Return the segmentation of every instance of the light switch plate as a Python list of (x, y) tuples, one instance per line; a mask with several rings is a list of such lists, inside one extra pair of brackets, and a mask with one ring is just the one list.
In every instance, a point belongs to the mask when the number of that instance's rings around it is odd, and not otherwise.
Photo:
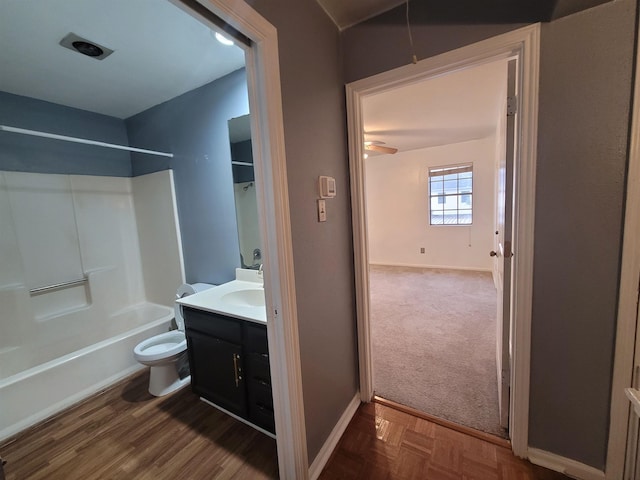
[(327, 220), (326, 209), (326, 204), (325, 200), (319, 199), (317, 200), (318, 208), (318, 221), (320, 222), (324, 222)]

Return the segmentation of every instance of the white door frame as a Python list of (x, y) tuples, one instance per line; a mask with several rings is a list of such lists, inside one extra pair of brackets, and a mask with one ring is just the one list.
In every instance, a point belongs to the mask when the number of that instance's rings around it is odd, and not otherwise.
[(634, 354), (636, 342), (638, 295), (640, 275), (640, 190), (636, 185), (640, 185), (640, 62), (639, 44), (636, 49), (636, 66), (630, 138), (629, 163), (627, 178), (627, 188), (619, 298), (618, 304), (616, 340), (612, 386), (608, 449), (605, 475), (607, 479), (623, 479), (630, 407), (623, 390), (628, 387), (639, 388), (633, 385)]
[(527, 457), (528, 445), (529, 386), (533, 256), (538, 94), (540, 23), (514, 31), (402, 67), (351, 83), (346, 86), (354, 244), (358, 338), (360, 373), (360, 389), (362, 401), (369, 402), (373, 396), (373, 385), (369, 307), (369, 264), (365, 191), (364, 148), (362, 102), (364, 97), (455, 71), (479, 65), (502, 58), (517, 56), (519, 61), (519, 124), (517, 134), (518, 155), (515, 162), (513, 225), (513, 243), (514, 247), (512, 297), (513, 322), (511, 335), (513, 347), (511, 381), (510, 433), (513, 452), (519, 457)]
[[(267, 309), (267, 325), (280, 479), (308, 479), (309, 471), (302, 391), (301, 370), (289, 207), (277, 33), (276, 28), (243, 1), (231, 0), (196, 0), (203, 6), (251, 40), (251, 48), (245, 49), (255, 175), (264, 263), (264, 278)], [(188, 2), (183, 2), (189, 12), (206, 23), (212, 24), (188, 7)], [(179, 5), (183, 0), (170, 0)]]

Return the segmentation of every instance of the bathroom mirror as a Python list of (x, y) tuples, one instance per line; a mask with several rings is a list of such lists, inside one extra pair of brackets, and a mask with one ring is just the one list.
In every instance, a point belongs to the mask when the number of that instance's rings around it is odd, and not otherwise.
[(251, 140), (250, 115), (239, 116), (228, 121), (235, 201), (241, 264), (242, 268), (257, 269), (262, 263), (262, 255), (258, 219), (257, 202)]

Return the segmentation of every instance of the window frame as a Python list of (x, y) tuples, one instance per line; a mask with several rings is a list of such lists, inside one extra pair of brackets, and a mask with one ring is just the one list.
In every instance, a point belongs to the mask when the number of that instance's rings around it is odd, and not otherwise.
[[(428, 225), (437, 227), (444, 226), (469, 226), (473, 225), (474, 195), (474, 185), (473, 162), (464, 162), (466, 163), (435, 166), (428, 167), (427, 175), (428, 189)], [(456, 174), (455, 180), (457, 183), (455, 193), (446, 193), (444, 188), (445, 176)], [(470, 173), (471, 186), (469, 192), (460, 190), (460, 175), (468, 172)], [(434, 193), (432, 181), (433, 177), (442, 177), (442, 190)], [(456, 223), (446, 223), (444, 219), (445, 212), (455, 212), (456, 216)], [(460, 211), (470, 211), (470, 223), (460, 223)], [(445, 209), (446, 201), (448, 197), (456, 197), (456, 208)], [(460, 203), (463, 197), (469, 197), (471, 204), (469, 208), (461, 208)], [(442, 223), (433, 223), (433, 212), (440, 212), (442, 215)], [(438, 202), (438, 206), (442, 205), (442, 208), (434, 209), (433, 204), (434, 199)], [(443, 197), (445, 202), (440, 202)]]

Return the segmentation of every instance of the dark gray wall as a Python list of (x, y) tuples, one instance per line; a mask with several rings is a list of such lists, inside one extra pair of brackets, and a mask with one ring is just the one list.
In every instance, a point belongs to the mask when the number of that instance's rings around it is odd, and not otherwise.
[[(411, 63), (411, 53), (408, 40), (406, 24), (398, 19), (400, 10), (396, 9), (350, 28), (342, 32), (342, 44), (345, 82), (348, 83)], [(418, 60), (426, 58), (501, 34), (525, 25), (520, 23), (500, 24), (434, 25), (421, 23), (416, 19), (412, 26), (415, 50)]]
[(555, 20), (596, 6), (614, 0), (557, 0), (552, 10), (550, 20)]
[[(250, 4), (278, 29), (280, 64), (287, 164), (296, 283), (304, 400), (309, 459), (313, 460), (358, 389), (357, 356), (354, 305), (354, 282), (344, 96), (339, 50), (339, 35), (337, 29), (314, 0), (248, 0)], [(318, 223), (316, 209), (318, 175), (328, 175), (336, 178), (338, 196), (327, 200), (327, 223)]]
[(604, 468), (606, 458), (620, 256), (634, 43), (635, 1), (620, 0), (542, 26), (541, 49), (538, 161), (536, 206), (530, 428), (530, 442), (532, 446), (568, 457), (598, 468)]
[[(0, 131), (0, 170), (42, 173), (92, 175), (130, 177), (132, 170), (129, 152), (101, 147), (91, 146)], [(43, 101), (33, 98), (0, 92), (0, 124), (10, 126), (123, 145), (128, 145), (128, 139), (124, 121), (120, 119)]]
[(140, 154), (132, 154), (133, 175), (136, 176), (169, 168), (173, 168), (187, 282), (223, 283), (235, 279), (235, 268), (240, 266), (240, 261), (233, 187), (228, 120), (249, 113), (245, 70), (238, 70), (218, 80), (149, 109), (126, 120), (127, 130), (131, 143), (141, 148), (146, 148), (174, 153), (174, 158), (152, 157)]
[[(618, 281), (632, 69), (635, 5), (632, 0), (621, 0), (544, 24), (542, 30), (539, 128), (531, 363), (530, 444), (535, 447), (603, 469), (605, 463)], [(394, 16), (386, 23), (384, 15), (343, 32), (344, 65), (348, 82), (410, 63), (405, 28)], [(418, 58), (424, 58), (513, 29), (519, 25), (414, 25), (413, 31)]]

